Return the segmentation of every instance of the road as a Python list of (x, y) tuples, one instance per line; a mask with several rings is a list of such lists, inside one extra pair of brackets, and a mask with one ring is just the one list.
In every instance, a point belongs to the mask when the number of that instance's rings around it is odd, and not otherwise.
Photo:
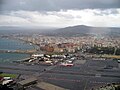
[[(0, 71), (8, 72), (11, 73), (15, 73), (24, 75), (28, 75), (28, 74), (36, 76), (38, 79), (50, 83), (64, 88), (72, 90), (89, 90), (93, 88), (95, 88), (102, 85), (107, 85), (109, 83), (120, 83), (120, 68), (118, 68), (118, 63), (116, 61), (108, 60), (110, 61), (92, 60), (81, 61), (79, 60), (75, 60), (75, 65), (71, 67), (66, 67), (57, 65), (53, 66), (45, 66), (37, 65), (29, 66), (14, 64), (14, 65), (0, 64)], [(105, 66), (113, 66), (113, 69), (104, 69)], [(43, 70), (46, 69), (45, 71)]]

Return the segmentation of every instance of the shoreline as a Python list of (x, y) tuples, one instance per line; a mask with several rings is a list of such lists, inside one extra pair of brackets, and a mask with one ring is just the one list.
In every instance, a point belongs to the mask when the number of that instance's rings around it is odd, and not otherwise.
[[(30, 58), (30, 57), (32, 53), (25, 53), (23, 52), (22, 54), (21, 52), (9, 52), (9, 50), (7, 49), (6, 50), (8, 50), (8, 52), (5, 52), (5, 53), (4, 52), (1, 52), (0, 54), (2, 55), (2, 56), (0, 57), (1, 58), (1, 60), (4, 60), (0, 62), (1, 63), (3, 62), (3, 63), (6, 63), (7, 60), (7, 63), (15, 63), (13, 61), (11, 61), (12, 60), (12, 58), (10, 58), (10, 61), (9, 58), (4, 58), (4, 55), (6, 56), (7, 54), (11, 54), (11, 55), (17, 54), (19, 56), (19, 55), (23, 55), (21, 56), (21, 59), (16, 59), (16, 60), (14, 60), (14, 61), (17, 61), (22, 59), (25, 59), (25, 58)], [(16, 38), (0, 37), (0, 39), (9, 39), (9, 40), (16, 40), (17, 41), (19, 40), (21, 42), (25, 43), (25, 44), (28, 44), (29, 46), (31, 46), (30, 44), (25, 42), (25, 41)], [(32, 49), (36, 50), (34, 48), (35, 47), (34, 44), (32, 44)], [(25, 58), (22, 58), (23, 57), (25, 56)], [(2, 51), (3, 49), (1, 49)], [(8, 62), (9, 59), (9, 62)], [(35, 53), (35, 52), (34, 52)], [(2, 55), (3, 54), (3, 55)], [(5, 55), (6, 54), (6, 55)], [(28, 56), (27, 55), (28, 55)], [(16, 56), (17, 57), (17, 56)], [(27, 56), (27, 57), (26, 57)], [(13, 58), (14, 59), (14, 58)], [(5, 62), (4, 61), (5, 61)]]

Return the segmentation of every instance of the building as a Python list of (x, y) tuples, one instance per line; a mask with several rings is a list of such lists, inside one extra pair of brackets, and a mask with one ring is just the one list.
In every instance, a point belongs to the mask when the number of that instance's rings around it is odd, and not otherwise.
[(37, 79), (35, 78), (31, 78), (18, 82), (17, 86), (18, 85), (19, 90), (24, 90), (25, 87), (26, 89), (26, 87), (31, 85), (37, 83)]

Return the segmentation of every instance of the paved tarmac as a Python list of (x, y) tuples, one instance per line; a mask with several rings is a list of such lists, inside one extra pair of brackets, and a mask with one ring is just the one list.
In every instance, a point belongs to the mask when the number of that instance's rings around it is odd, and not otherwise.
[[(28, 75), (28, 74), (36, 76), (38, 79), (58, 86), (68, 89), (73, 90), (92, 90), (90, 89), (95, 88), (102, 85), (106, 85), (110, 83), (120, 83), (120, 68), (118, 68), (118, 63), (116, 61), (108, 60), (110, 61), (96, 60), (87, 60), (85, 61), (75, 60), (74, 65), (75, 63), (75, 65), (71, 67), (59, 66), (61, 65), (50, 66), (36, 65), (30, 66), (14, 64), (9, 65), (5, 64), (0, 64), (0, 71), (12, 73), (15, 73), (24, 75)], [(111, 69), (105, 69), (106, 66), (113, 66), (113, 68)], [(45, 68), (45, 72), (44, 70)]]

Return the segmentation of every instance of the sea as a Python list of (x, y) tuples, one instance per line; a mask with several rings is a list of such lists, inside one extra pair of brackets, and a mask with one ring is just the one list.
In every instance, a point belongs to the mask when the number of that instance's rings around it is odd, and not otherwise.
[[(5, 38), (0, 38), (0, 50), (27, 50), (34, 49), (35, 46), (34, 45), (30, 45), (30, 44), (20, 40), (16, 40)], [(0, 53), (0, 63), (13, 63), (13, 61), (22, 60), (22, 59), (30, 57), (30, 55), (28, 54), (12, 53)]]

